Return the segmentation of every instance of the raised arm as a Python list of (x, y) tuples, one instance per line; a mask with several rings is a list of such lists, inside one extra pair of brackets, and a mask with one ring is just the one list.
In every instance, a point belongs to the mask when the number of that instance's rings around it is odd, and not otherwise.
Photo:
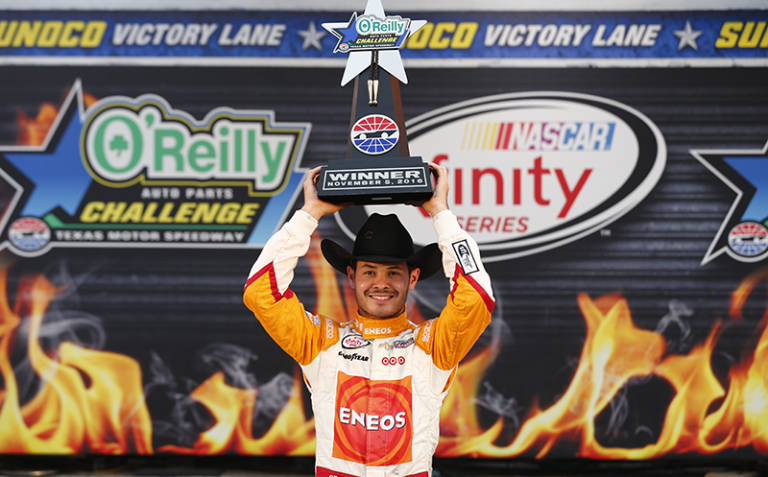
[(438, 244), (442, 252), (445, 276), (450, 279), (450, 292), (444, 309), (439, 317), (421, 325), (415, 342), (432, 356), (433, 361), (438, 368), (448, 370), (454, 368), (469, 351), (490, 322), (491, 314), (495, 303), (490, 282), (490, 278), (484, 268), (476, 242), (459, 226), (456, 218), (447, 206), (448, 185), (447, 170), (443, 167), (431, 164), (438, 177), (433, 197), (421, 206), (433, 216), (433, 223), (438, 235)]
[(317, 227), (319, 218), (345, 207), (318, 200), (316, 182), (321, 168), (315, 168), (309, 172), (304, 183), (305, 204), (267, 243), (251, 269), (244, 291), (244, 302), (259, 320), (276, 343), (300, 364), (305, 365), (310, 363), (322, 349), (338, 338), (336, 327), (330, 319), (313, 315), (305, 310), (303, 305), (289, 288), (298, 260), (308, 252), (311, 235)]

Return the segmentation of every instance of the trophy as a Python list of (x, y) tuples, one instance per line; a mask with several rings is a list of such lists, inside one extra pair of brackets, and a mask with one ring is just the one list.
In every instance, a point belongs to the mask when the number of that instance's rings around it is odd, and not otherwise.
[(334, 203), (375, 204), (387, 204), (427, 200), (432, 196), (433, 188), (428, 165), (419, 157), (410, 157), (400, 93), (400, 82), (408, 84), (399, 51), (409, 36), (424, 25), (426, 21), (385, 15), (380, 0), (369, 0), (362, 17), (354, 13), (348, 22), (326, 23), (322, 26), (339, 39), (333, 53), (341, 52), (350, 54), (340, 86), (344, 86), (354, 79), (353, 101), (346, 159), (331, 160), (321, 170), (318, 186), (318, 196), (323, 200)]

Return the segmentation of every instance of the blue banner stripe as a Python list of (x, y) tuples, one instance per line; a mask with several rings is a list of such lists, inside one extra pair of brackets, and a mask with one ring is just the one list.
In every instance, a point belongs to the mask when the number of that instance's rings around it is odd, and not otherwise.
[[(627, 12), (453, 12), (396, 13), (414, 19), (427, 19), (429, 23), (409, 39), (402, 53), (404, 59), (438, 59), (442, 60), (481, 59), (593, 59), (725, 59), (768, 58), (768, 11), (721, 11)], [(101, 12), (84, 11), (80, 12), (6, 12), (0, 12), (0, 59), (17, 57), (162, 58), (344, 59), (347, 55), (331, 53), (338, 39), (322, 28), (321, 23), (346, 21), (349, 17), (337, 12), (200, 12), (178, 11), (138, 12), (123, 11)]]

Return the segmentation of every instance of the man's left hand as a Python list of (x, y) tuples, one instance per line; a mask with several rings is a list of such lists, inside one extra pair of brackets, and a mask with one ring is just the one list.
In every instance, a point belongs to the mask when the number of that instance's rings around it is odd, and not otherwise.
[(448, 193), (450, 188), (448, 182), (448, 173), (447, 168), (430, 162), (429, 167), (437, 176), (437, 180), (432, 197), (428, 200), (421, 204), (411, 204), (414, 205), (419, 205), (429, 213), (433, 217), (444, 210), (448, 210)]

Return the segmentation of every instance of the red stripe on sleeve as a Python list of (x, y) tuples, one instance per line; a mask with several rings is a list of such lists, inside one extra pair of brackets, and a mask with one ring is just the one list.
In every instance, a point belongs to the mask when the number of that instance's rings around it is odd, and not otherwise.
[(277, 283), (276, 276), (274, 269), (274, 264), (271, 262), (253, 275), (248, 279), (244, 289), (246, 289), (254, 282), (265, 274), (269, 273), (270, 288), (275, 301), (278, 301), (283, 298), (287, 298), (289, 299), (293, 297), (293, 292), (288, 288), (284, 294), (280, 293)]
[(459, 264), (457, 263), (455, 266), (454, 276), (452, 278), (454, 284), (449, 294), (453, 299), (453, 297), (455, 292), (458, 286), (458, 282), (457, 280), (459, 276), (463, 273), (463, 270), (461, 269)]
[(456, 267), (453, 279), (454, 285), (450, 293), (451, 298), (452, 298), (457, 288), (459, 275), (464, 278), (482, 298), (490, 314), (496, 305), (494, 301), (477, 281), (469, 275), (465, 275), (459, 264), (456, 264)]
[(463, 275), (467, 281), (475, 290), (482, 298), (489, 312), (492, 313), (495, 306), (495, 302), (487, 293), (484, 289), (475, 279), (468, 275)]

